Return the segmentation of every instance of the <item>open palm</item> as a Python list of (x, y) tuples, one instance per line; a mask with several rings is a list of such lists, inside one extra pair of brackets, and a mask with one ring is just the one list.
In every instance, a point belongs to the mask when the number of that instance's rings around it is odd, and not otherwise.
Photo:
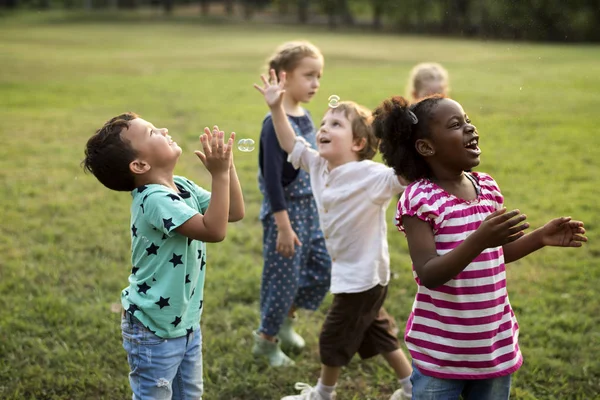
[(578, 247), (582, 246), (583, 242), (587, 242), (587, 237), (584, 236), (585, 230), (581, 221), (572, 221), (570, 217), (561, 217), (549, 221), (542, 229), (542, 238), (544, 245), (548, 246), (571, 247)]
[(285, 92), (286, 72), (281, 72), (280, 80), (277, 84), (277, 77), (274, 69), (270, 69), (270, 77), (269, 81), (264, 75), (261, 75), (261, 79), (263, 83), (262, 87), (254, 83), (254, 87), (264, 96), (265, 100), (270, 108), (276, 107), (280, 106)]

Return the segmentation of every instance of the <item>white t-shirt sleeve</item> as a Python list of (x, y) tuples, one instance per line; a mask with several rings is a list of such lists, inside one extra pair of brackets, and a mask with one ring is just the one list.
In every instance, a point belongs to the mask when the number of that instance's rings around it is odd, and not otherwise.
[(406, 187), (400, 183), (397, 176), (392, 168), (388, 168), (382, 164), (373, 162), (370, 173), (370, 183), (368, 193), (372, 201), (377, 204), (384, 204), (393, 197), (396, 196), (404, 191)]
[(292, 151), (288, 156), (288, 160), (296, 169), (301, 168), (309, 172), (312, 168), (318, 164), (320, 160), (320, 156), (316, 150), (311, 147), (311, 146), (303, 137), (297, 136), (294, 147)]

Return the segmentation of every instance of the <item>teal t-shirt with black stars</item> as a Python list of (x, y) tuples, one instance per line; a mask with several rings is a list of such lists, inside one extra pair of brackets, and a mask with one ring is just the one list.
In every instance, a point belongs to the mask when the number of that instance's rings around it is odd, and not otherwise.
[(165, 186), (157, 184), (144, 185), (135, 189), (131, 192), (133, 199), (131, 208), (132, 268), (129, 278), (129, 286), (122, 291), (122, 304), (126, 311), (134, 316), (159, 337), (168, 338), (180, 337), (198, 329), (203, 305), (203, 293), (205, 277), (206, 251), (206, 244), (179, 234), (174, 230), (199, 212), (204, 214), (210, 201), (210, 193), (183, 177), (175, 176), (174, 181), (178, 189), (178, 193)]

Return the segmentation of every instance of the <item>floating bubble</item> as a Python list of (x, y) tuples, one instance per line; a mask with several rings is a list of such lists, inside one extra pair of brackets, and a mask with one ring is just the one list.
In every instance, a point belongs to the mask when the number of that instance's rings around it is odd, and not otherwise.
[(328, 99), (328, 104), (330, 108), (337, 108), (339, 105), (340, 97), (336, 95), (330, 95)]
[(238, 149), (243, 152), (250, 152), (254, 150), (255, 148), (255, 143), (253, 139), (240, 139), (238, 142)]

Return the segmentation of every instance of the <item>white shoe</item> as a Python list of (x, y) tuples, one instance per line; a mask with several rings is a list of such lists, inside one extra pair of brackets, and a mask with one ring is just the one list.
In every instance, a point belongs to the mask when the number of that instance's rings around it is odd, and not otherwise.
[(391, 397), (390, 400), (408, 400), (412, 399), (412, 394), (407, 394), (402, 388), (397, 390), (396, 390)]
[[(280, 400), (327, 400), (321, 396), (315, 387), (311, 387), (310, 385), (300, 382), (296, 382), (294, 389), (302, 392), (298, 395), (293, 395), (284, 397)], [(330, 399), (335, 400), (336, 396), (336, 392), (332, 392)]]

